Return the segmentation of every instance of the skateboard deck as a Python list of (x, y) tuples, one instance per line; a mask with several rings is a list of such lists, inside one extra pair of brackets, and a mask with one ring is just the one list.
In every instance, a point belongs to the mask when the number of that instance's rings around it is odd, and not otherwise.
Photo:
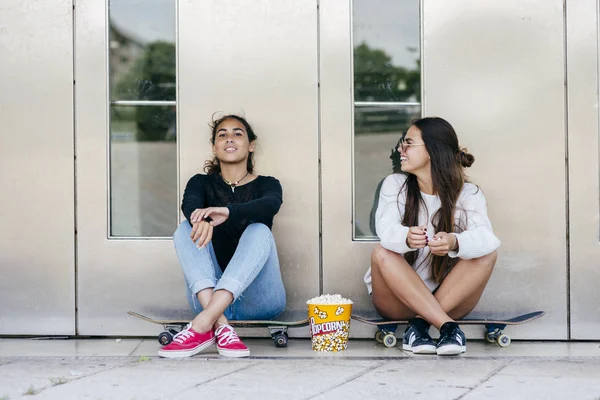
[[(288, 340), (287, 328), (292, 327), (298, 327), (307, 326), (309, 322), (308, 319), (307, 311), (295, 310), (287, 310), (273, 320), (229, 320), (230, 326), (246, 328), (266, 327), (269, 331), (276, 347), (286, 347)], [(191, 320), (178, 320), (156, 319), (128, 310), (128, 314), (135, 317), (154, 324), (162, 325), (165, 330), (158, 336), (158, 340), (161, 345), (166, 345), (172, 342), (174, 336), (184, 328)]]
[[(509, 318), (501, 318), (481, 317), (475, 314), (467, 318), (455, 321), (460, 325), (484, 325), (486, 330), (485, 339), (491, 343), (496, 343), (502, 347), (508, 347), (511, 342), (511, 337), (502, 332), (509, 325), (517, 325), (532, 321), (541, 317), (546, 313), (543, 311), (537, 311)], [(353, 314), (352, 319), (371, 325), (377, 326), (378, 330), (375, 335), (375, 341), (382, 343), (387, 347), (394, 347), (397, 341), (395, 334), (398, 325), (403, 325), (408, 324), (408, 320), (387, 320), (376, 314), (372, 313), (368, 314)]]

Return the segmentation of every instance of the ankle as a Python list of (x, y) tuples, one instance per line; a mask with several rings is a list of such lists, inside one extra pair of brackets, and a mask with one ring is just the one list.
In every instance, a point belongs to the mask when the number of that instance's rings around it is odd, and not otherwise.
[(458, 327), (458, 324), (454, 321), (447, 321), (440, 326), (439, 331), (441, 332), (446, 330), (451, 329)]
[(206, 321), (206, 319), (202, 318), (200, 313), (192, 322), (192, 329), (199, 333), (203, 333), (209, 331), (213, 329), (213, 324), (209, 322)]
[(417, 316), (409, 321), (409, 322), (411, 325), (415, 325), (423, 328), (424, 329), (429, 329), (431, 325), (430, 323), (421, 317)]

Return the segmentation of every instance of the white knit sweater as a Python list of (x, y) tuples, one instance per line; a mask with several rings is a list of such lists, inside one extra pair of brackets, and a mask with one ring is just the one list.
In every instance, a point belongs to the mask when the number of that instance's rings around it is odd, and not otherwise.
[[(474, 259), (491, 253), (500, 246), (500, 241), (494, 234), (487, 213), (487, 204), (482, 191), (475, 185), (466, 182), (457, 201), (455, 217), (457, 222), (466, 220), (466, 229), (460, 233), (455, 233), (459, 246), (458, 252), (452, 251), (447, 254), (452, 258)], [(379, 237), (381, 246), (391, 251), (401, 254), (414, 251), (407, 246), (406, 241), (409, 228), (402, 225), (403, 213), (406, 200), (406, 188), (398, 195), (406, 179), (406, 175), (400, 174), (392, 174), (385, 178), (381, 188), (376, 216), (376, 230)], [(441, 205), (440, 197), (420, 192), (427, 208), (420, 207), (419, 219), (419, 226), (427, 225), (427, 237), (431, 240), (435, 233), (432, 223), (432, 218)], [(438, 285), (431, 277), (431, 268), (429, 256), (429, 246), (422, 249), (413, 267), (430, 290), (434, 291)], [(371, 274), (370, 267), (364, 278), (368, 291), (372, 293)]]

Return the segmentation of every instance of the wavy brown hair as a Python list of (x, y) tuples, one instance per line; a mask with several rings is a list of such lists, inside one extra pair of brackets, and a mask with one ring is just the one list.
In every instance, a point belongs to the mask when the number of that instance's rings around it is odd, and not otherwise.
[[(466, 181), (464, 167), (470, 167), (474, 161), (474, 157), (465, 149), (461, 149), (454, 128), (445, 120), (438, 117), (428, 117), (413, 121), (412, 125), (419, 129), (424, 143), (430, 157), (431, 167), (431, 175), (434, 193), (441, 199), (440, 209), (432, 216), (432, 223), (436, 232), (460, 232), (466, 228), (466, 214), (462, 213), (461, 219), (455, 221), (456, 203)], [(418, 220), (420, 207), (426, 207), (421, 195), (416, 176), (409, 174), (399, 194), (406, 190), (406, 202), (402, 224), (409, 227), (420, 225)], [(457, 261), (447, 256), (437, 256), (430, 253), (433, 279), (438, 283), (442, 281)], [(409, 264), (414, 265), (420, 251), (406, 253), (404, 257)]]
[[(211, 142), (214, 146), (217, 131), (220, 125), (225, 121), (231, 119), (237, 120), (244, 126), (250, 143), (254, 142), (257, 138), (257, 137), (247, 120), (240, 116), (232, 114), (233, 115), (226, 115), (217, 119), (213, 119), (212, 123), (209, 125), (211, 129)], [(211, 160), (207, 160), (204, 165), (204, 170), (208, 175), (221, 173), (221, 169), (220, 162), (215, 155)], [(250, 152), (247, 160), (247, 171), (251, 174), (253, 173), (254, 163), (253, 152)]]

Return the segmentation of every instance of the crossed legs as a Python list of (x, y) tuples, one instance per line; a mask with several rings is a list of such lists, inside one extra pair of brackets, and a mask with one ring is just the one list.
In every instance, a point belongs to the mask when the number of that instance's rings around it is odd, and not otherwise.
[(418, 315), (428, 321), (438, 329), (446, 322), (462, 318), (470, 313), (476, 306), (490, 277), (497, 259), (497, 253), (493, 252), (480, 258), (467, 260), (461, 259), (446, 277), (434, 295), (429, 290), (422, 280), (402, 256), (377, 245), (371, 255), (372, 295), (372, 300), (376, 309), (383, 317), (396, 320), (413, 318)]

